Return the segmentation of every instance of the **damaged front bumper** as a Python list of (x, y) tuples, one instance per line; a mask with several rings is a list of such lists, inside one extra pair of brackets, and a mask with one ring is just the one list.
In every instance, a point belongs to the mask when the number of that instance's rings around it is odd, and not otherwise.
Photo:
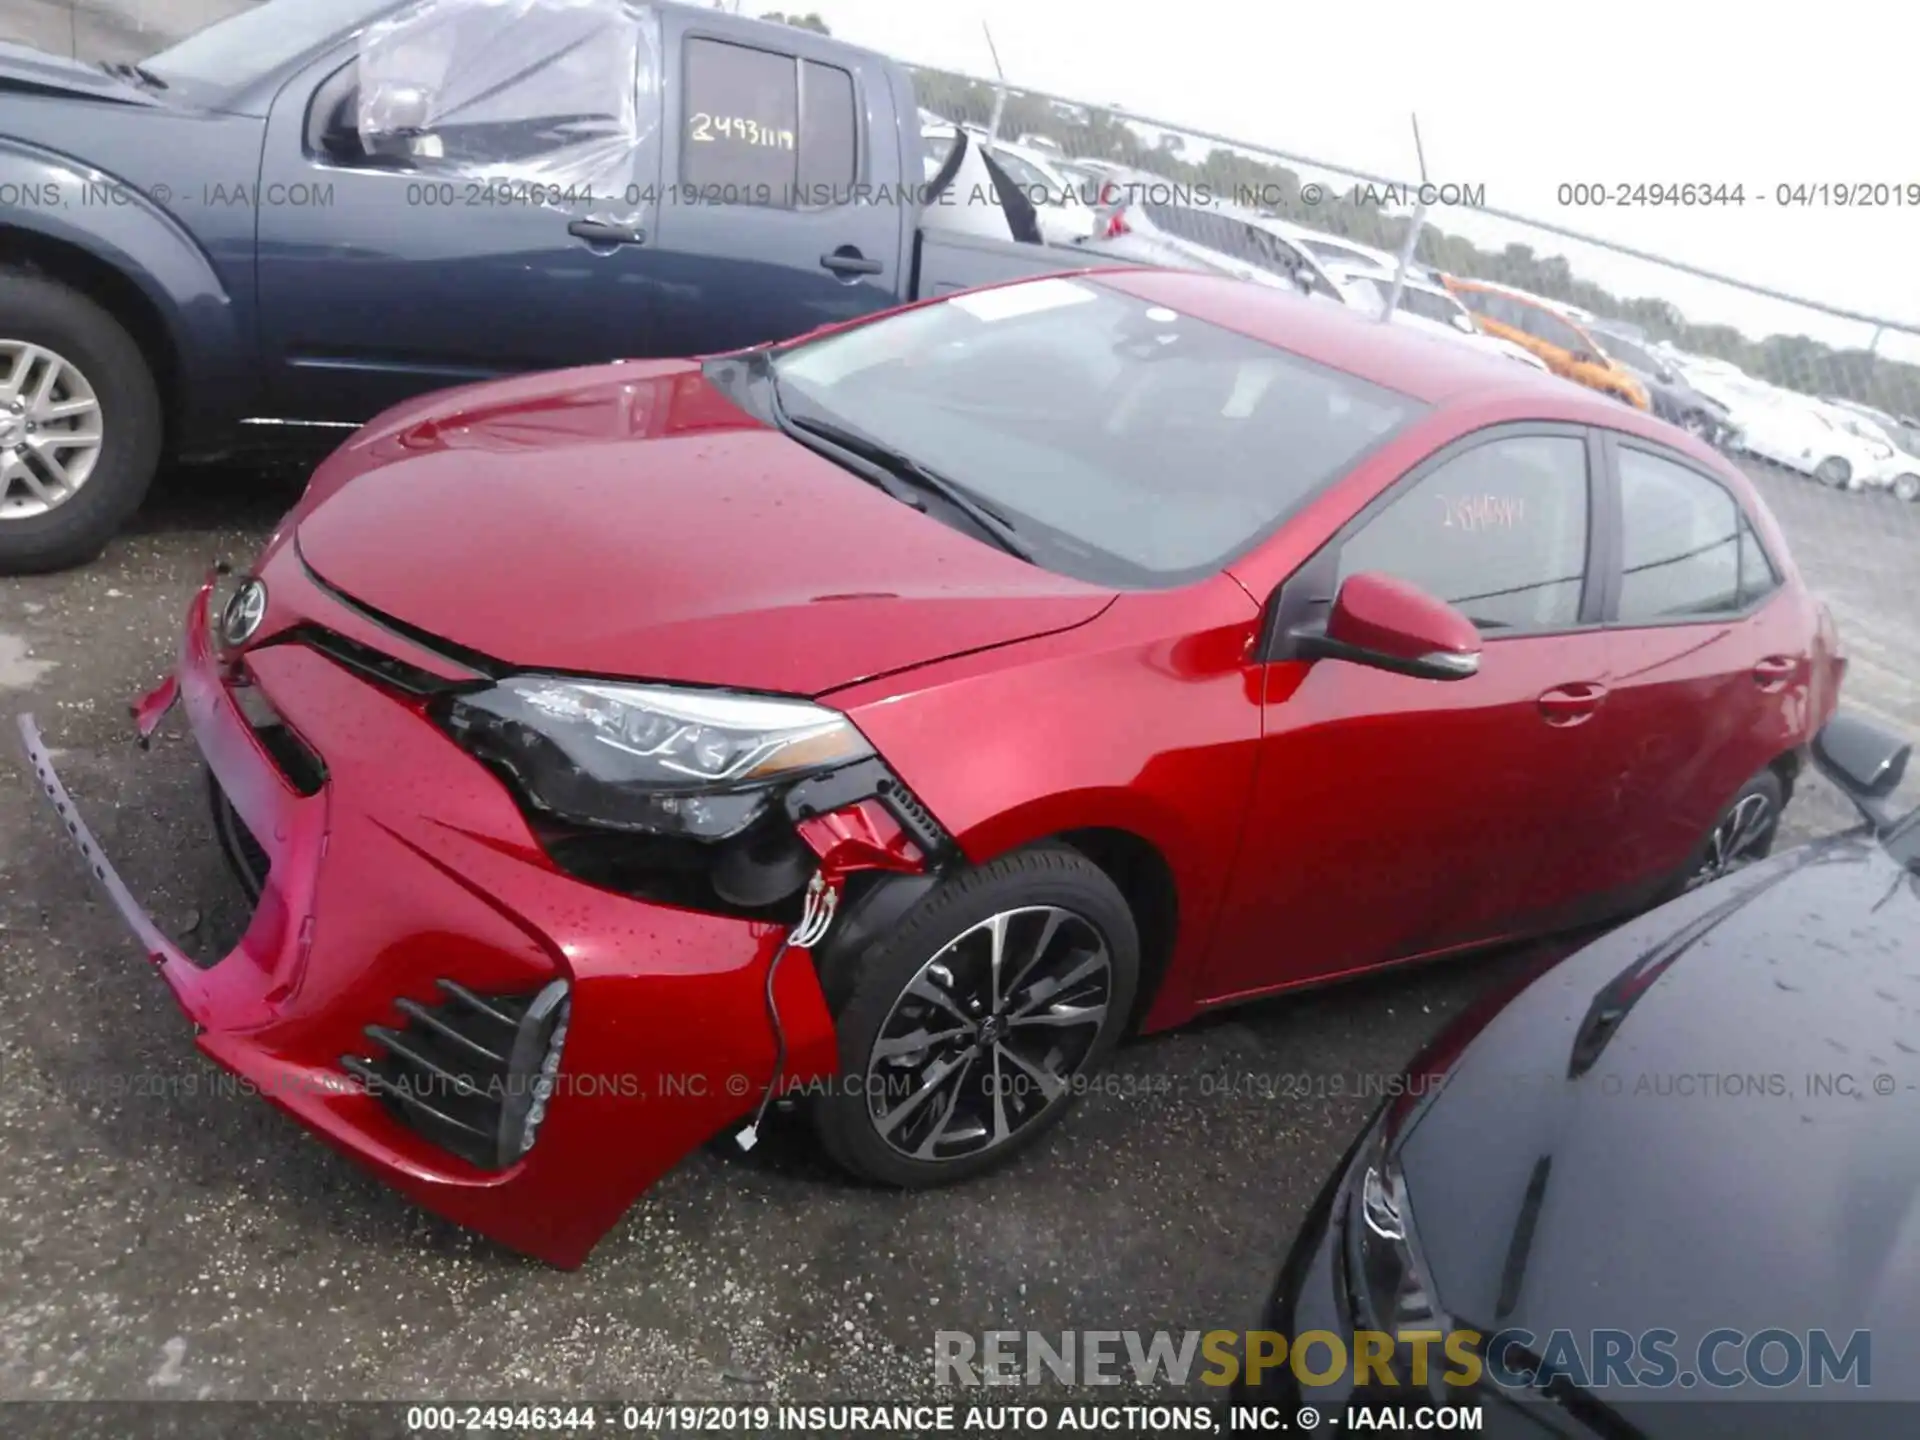
[[(294, 637), (227, 657), (211, 632), (211, 579), (193, 600), (174, 681), (197, 743), (226, 801), (265, 861), (257, 907), (236, 950), (203, 967), (164, 935), (119, 877), (67, 794), (31, 716), (19, 721), (35, 778), (92, 871), (186, 1013), (206, 1055), (426, 1208), (563, 1268), (578, 1265), (645, 1188), (693, 1150), (756, 1110), (772, 1083), (815, 1083), (837, 1070), (834, 1028), (810, 958), (801, 950), (769, 973), (784, 926), (650, 903), (577, 880), (554, 865), (502, 783), (441, 732), (417, 702), (378, 686)], [(235, 688), (271, 709), (313, 764), (291, 767), (243, 711)], [(176, 697), (163, 685), (136, 712), (147, 735)], [(496, 1096), (471, 1082), (484, 1051), (507, 1078)], [(531, 1148), (514, 1158), (541, 1069), (546, 1071)], [(472, 1055), (477, 1066), (447, 1079), (453, 1053)], [(314, 589), (296, 599), (323, 608), (328, 598)], [(777, 1006), (783, 1054), (768, 1013)]]

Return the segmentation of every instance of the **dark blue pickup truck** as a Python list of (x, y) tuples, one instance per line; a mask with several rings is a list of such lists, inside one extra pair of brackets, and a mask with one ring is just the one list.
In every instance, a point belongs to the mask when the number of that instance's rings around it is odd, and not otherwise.
[(916, 298), (1039, 271), (1079, 268), (1094, 257), (1041, 245), (1030, 207), (981, 154), (956, 145), (933, 175), (910, 77), (895, 61), (808, 31), (689, 6), (614, 0), (267, 0), (136, 64), (94, 66), (0, 45), (0, 574), (61, 567), (91, 558), (138, 506), (163, 455), (192, 460), (229, 452), (251, 438), (354, 426), (419, 392), (510, 372), (633, 357), (709, 353), (783, 337)]

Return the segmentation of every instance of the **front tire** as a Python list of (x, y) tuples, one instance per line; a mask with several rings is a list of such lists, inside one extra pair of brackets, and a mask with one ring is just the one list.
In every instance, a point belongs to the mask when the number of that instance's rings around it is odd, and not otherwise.
[(0, 575), (60, 570), (92, 559), (142, 502), (157, 466), (162, 438), (162, 405), (154, 378), (140, 350), (126, 330), (93, 300), (66, 286), (24, 270), (0, 269)]
[(1831, 456), (1818, 463), (1813, 474), (1822, 484), (1830, 487), (1843, 489), (1848, 487), (1853, 475), (1852, 467), (1843, 457)]
[(825, 1151), (848, 1172), (876, 1183), (913, 1188), (952, 1183), (992, 1169), (1030, 1145), (1062, 1118), (1077, 1094), (1076, 1080), (1103, 1064), (1131, 1013), (1138, 980), (1140, 943), (1128, 904), (1108, 876), (1077, 850), (1049, 845), (1015, 852), (946, 882), (915, 907), (899, 926), (857, 955), (838, 959), (820, 977), (836, 1020), (843, 1083), (813, 1102), (812, 1120)]
[(1920, 502), (1920, 475), (1912, 474), (1904, 474), (1897, 477), (1892, 484), (1891, 491), (1895, 498), (1903, 502), (1910, 503)]

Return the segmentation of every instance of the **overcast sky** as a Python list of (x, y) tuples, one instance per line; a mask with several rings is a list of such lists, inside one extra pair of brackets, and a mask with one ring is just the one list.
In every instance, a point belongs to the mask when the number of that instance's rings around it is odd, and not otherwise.
[[(1920, 209), (1784, 209), (1772, 199), (1779, 183), (1831, 181), (1920, 182), (1920, 9), (1834, 0), (1812, 7), (1734, 7), (1664, 0), (1586, 0), (1577, 6), (1455, 0), (1444, 6), (1381, 0), (1358, 6), (1186, 0), (1168, 8), (1077, 0), (810, 0), (837, 35), (924, 64), (992, 75), (982, 21), (987, 22), (1010, 83), (1099, 102), (1379, 173), (1418, 178), (1409, 114), (1418, 113), (1431, 178), (1486, 185), (1486, 202), (1832, 305), (1920, 325)], [(1805, 333), (1837, 345), (1865, 345), (1872, 330), (1488, 219), (1435, 209), (1435, 223), (1494, 249), (1514, 238), (1568, 258), (1575, 270), (1618, 293), (1663, 295), (1694, 319), (1732, 322), (1750, 334)], [(1557, 203), (1562, 181), (1744, 183), (1749, 204), (1724, 210), (1571, 209)], [(1920, 338), (1889, 333), (1880, 351), (1920, 363)]]

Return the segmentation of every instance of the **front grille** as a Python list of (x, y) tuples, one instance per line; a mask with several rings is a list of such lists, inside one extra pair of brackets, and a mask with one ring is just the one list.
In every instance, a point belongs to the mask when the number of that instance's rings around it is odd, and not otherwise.
[(440, 999), (432, 1005), (401, 997), (393, 1007), (407, 1018), (403, 1028), (369, 1025), (364, 1032), (376, 1047), (372, 1055), (342, 1057), (341, 1066), (379, 1097), (396, 1116), (431, 1142), (483, 1169), (502, 1169), (520, 1159), (530, 1147), (550, 1097), (567, 1024), (568, 996), (565, 981), (554, 981), (534, 993), (479, 994), (449, 979), (437, 981)]
[(447, 680), (383, 652), (317, 625), (305, 625), (288, 637), (326, 656), (345, 668), (382, 687), (419, 698), (470, 688), (474, 682)]

